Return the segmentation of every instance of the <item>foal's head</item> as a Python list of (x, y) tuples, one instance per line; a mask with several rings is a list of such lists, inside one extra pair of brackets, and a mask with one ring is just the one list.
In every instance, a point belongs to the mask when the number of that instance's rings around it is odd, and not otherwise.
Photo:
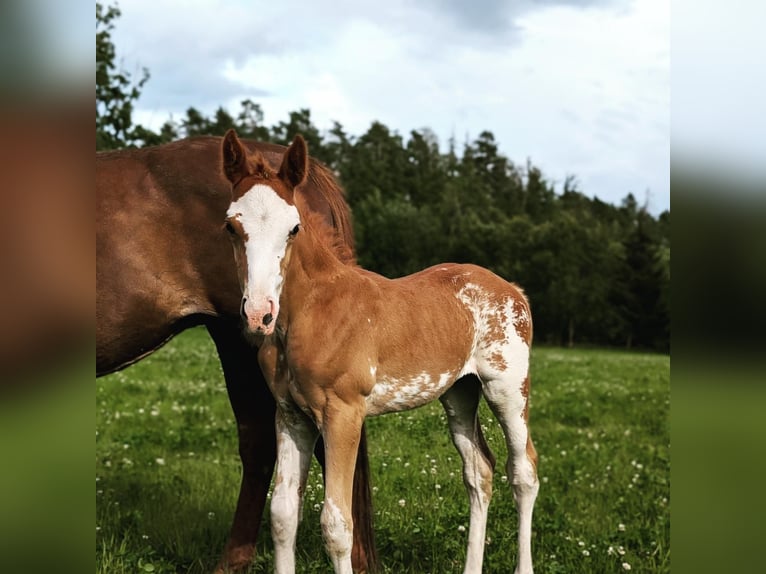
[(259, 152), (249, 154), (232, 129), (224, 137), (222, 150), (224, 174), (232, 184), (232, 202), (227, 212), (225, 227), (232, 240), (242, 293), (241, 313), (248, 331), (267, 335), (273, 333), (279, 309), (279, 299), (283, 281), (283, 267), (294, 237), (300, 230), (300, 217), (294, 201), (294, 189), (305, 181), (308, 167), (308, 156), (305, 141), (298, 135), (285, 153), (279, 170), (274, 172)]

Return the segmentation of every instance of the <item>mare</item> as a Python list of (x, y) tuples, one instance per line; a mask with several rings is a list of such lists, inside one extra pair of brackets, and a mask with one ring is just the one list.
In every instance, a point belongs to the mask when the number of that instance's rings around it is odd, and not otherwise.
[(488, 506), (491, 498), (494, 458), (481, 434), (476, 410), (483, 394), (503, 429), (509, 454), (506, 466), (518, 511), (518, 574), (532, 574), (531, 543), (532, 512), (538, 490), (537, 457), (528, 429), (529, 359), (532, 330), (530, 307), (521, 289), (485, 269), (472, 265), (442, 264), (394, 281), (357, 267), (336, 232), (296, 201), (295, 191), (306, 178), (308, 152), (303, 138), (296, 136), (276, 173), (257, 152), (251, 157), (231, 130), (223, 140), (223, 169), (233, 188), (225, 225), (236, 253), (247, 329), (264, 338), (258, 358), (277, 403), (277, 468), (271, 511), (276, 573), (294, 572), (296, 535), (312, 449), (319, 435), (324, 439), (326, 470), (325, 500), (320, 519), (325, 544), (336, 573), (351, 573), (351, 540), (355, 529), (351, 511), (352, 480), (356, 450), (365, 417), (415, 408), (439, 398), (445, 410), (452, 439), (463, 461), (463, 477), (470, 501), (470, 524), (465, 572), (476, 573), (482, 569)]
[[(97, 338), (97, 376), (117, 371), (149, 355), (178, 333), (193, 325), (204, 325), (216, 345), (237, 427), (243, 474), (233, 525), (217, 571), (244, 569), (251, 561), (276, 458), (275, 402), (266, 385), (254, 351), (243, 332), (240, 305), (242, 297), (231, 247), (221, 226), (230, 200), (230, 184), (220, 169), (221, 137), (198, 137), (149, 148), (96, 153)], [(296, 202), (333, 227), (349, 249), (353, 243), (349, 212), (338, 184), (327, 168), (311, 159), (305, 183), (295, 193)], [(373, 570), (377, 561), (371, 527), (371, 497), (369, 491), (366, 445), (362, 440), (355, 478), (354, 513), (361, 530), (354, 540), (353, 562), (356, 571)], [(279, 166), (285, 147), (263, 143), (246, 142), (264, 160)], [(316, 449), (321, 462), (324, 450)]]

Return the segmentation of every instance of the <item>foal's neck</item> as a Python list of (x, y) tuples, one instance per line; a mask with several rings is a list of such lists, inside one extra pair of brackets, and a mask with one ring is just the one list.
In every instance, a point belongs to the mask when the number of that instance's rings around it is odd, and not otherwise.
[(283, 317), (282, 325), (285, 330), (289, 329), (290, 319), (296, 317), (316, 299), (318, 293), (342, 280), (344, 276), (353, 272), (352, 266), (341, 261), (332, 246), (328, 245), (327, 239), (323, 234), (323, 230), (319, 230), (310, 225), (304, 225), (294, 239), (284, 272), (284, 283), (282, 291), (280, 317)]

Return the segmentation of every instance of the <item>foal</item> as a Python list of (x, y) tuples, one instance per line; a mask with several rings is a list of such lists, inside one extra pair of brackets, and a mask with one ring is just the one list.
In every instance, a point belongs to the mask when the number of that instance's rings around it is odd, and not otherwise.
[(517, 574), (532, 574), (531, 545), (532, 510), (539, 486), (536, 470), (537, 456), (528, 431), (529, 355), (532, 332), (530, 309), (521, 289), (482, 268), (471, 265), (444, 264), (393, 281), (354, 266), (329, 227), (295, 202), (294, 190), (306, 179), (307, 148), (299, 135), (286, 152), (278, 173), (273, 172), (258, 154), (249, 157), (233, 131), (228, 132), (223, 142), (223, 168), (232, 185), (232, 200), (225, 225), (232, 237), (243, 292), (242, 313), (248, 332), (263, 337), (258, 357), (278, 406), (276, 421), (278, 444), (277, 472), (271, 507), (276, 572), (294, 572), (296, 535), (312, 450), (320, 432), (324, 440), (326, 457), (325, 496), (320, 525), (336, 573), (350, 573), (352, 536), (351, 502), (353, 469), (364, 416), (412, 409), (439, 398), (445, 408), (452, 439), (463, 460), (463, 476), (470, 500), (470, 526), (465, 573), (481, 572), (488, 507), (491, 497), (494, 460), (482, 436), (476, 414), (482, 392), (502, 426), (509, 453), (507, 466), (519, 515)]

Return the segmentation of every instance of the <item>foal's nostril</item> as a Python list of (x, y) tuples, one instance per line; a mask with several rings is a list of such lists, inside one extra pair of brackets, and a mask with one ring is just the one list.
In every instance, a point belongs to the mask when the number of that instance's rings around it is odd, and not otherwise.
[(270, 313), (269, 313), (265, 315), (264, 316), (262, 320), (262, 321), (265, 326), (267, 326), (271, 323), (273, 319), (273, 315)]
[(246, 319), (247, 318), (245, 310), (246, 299), (244, 296), (241, 301), (241, 305), (240, 312), (241, 316)]

